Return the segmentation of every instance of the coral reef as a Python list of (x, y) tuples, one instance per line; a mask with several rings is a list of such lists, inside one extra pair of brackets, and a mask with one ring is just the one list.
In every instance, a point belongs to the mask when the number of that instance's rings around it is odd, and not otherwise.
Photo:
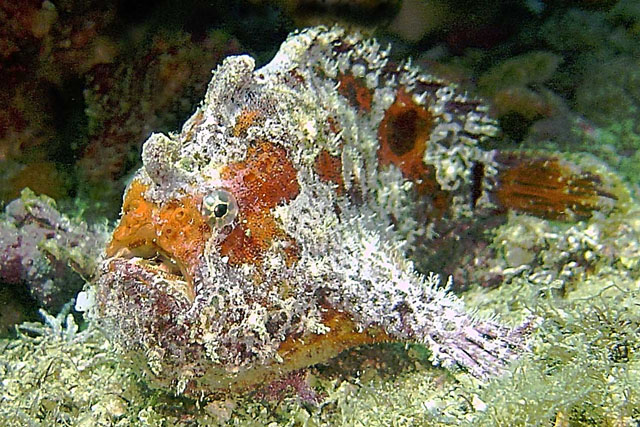
[(0, 365), (1, 386), (0, 411), (3, 422), (9, 425), (27, 425), (32, 424), (55, 425), (64, 423), (92, 425), (122, 421), (126, 414), (133, 420), (135, 407), (129, 404), (140, 400), (140, 394), (132, 394), (134, 381), (129, 371), (118, 362), (118, 357), (94, 326), (80, 331), (72, 315), (63, 309), (57, 317), (42, 311), (44, 323), (23, 324), (19, 328), (19, 339), (1, 342), (3, 359)]
[(500, 120), (501, 128), (511, 135), (521, 135), (525, 133), (532, 122), (551, 117), (556, 117), (565, 110), (563, 101), (549, 89), (545, 87), (545, 83), (553, 76), (561, 62), (561, 57), (554, 53), (542, 51), (534, 51), (508, 59), (494, 66), (482, 74), (478, 81), (478, 92), (491, 100), (493, 114)]
[(69, 0), (54, 4), (50, 2), (4, 2), (0, 8), (0, 45), (6, 47), (0, 60), (0, 128), (1, 200), (7, 202), (18, 196), (22, 189), (28, 187), (59, 200), (72, 193), (88, 199), (96, 214), (116, 215), (113, 209), (124, 187), (121, 178), (137, 166), (140, 146), (151, 130), (168, 131), (177, 127), (194, 108), (209, 79), (210, 71), (221, 57), (240, 51), (238, 42), (221, 30), (185, 31), (175, 24), (158, 33), (152, 12), (140, 20), (129, 17), (128, 7), (117, 2), (80, 2)]
[[(0, 95), (0, 162), (2, 166), (3, 184), (0, 189), (0, 195), (5, 202), (15, 197), (25, 185), (40, 186), (39, 190), (55, 197), (66, 195), (59, 167), (51, 162), (51, 158), (57, 151), (64, 150), (65, 141), (59, 137), (59, 115), (65, 104), (59, 100), (65, 99), (63, 92), (68, 82), (97, 64), (107, 63), (113, 60), (117, 50), (114, 41), (100, 35), (114, 20), (113, 2), (85, 2), (63, 1), (55, 5), (48, 1), (5, 1), (0, 7)], [(29, 164), (46, 161), (49, 166), (33, 176), (34, 170)]]
[(638, 298), (638, 268), (640, 257), (638, 207), (635, 202), (627, 213), (594, 219), (574, 225), (545, 224), (531, 217), (515, 216), (496, 235), (494, 243), (498, 251), (507, 257), (528, 257), (525, 267), (508, 269), (507, 284), (481, 296), (472, 291), (464, 298), (481, 309), (508, 317), (521, 316), (523, 310), (536, 312), (545, 319), (533, 344), (534, 352), (518, 362), (512, 377), (499, 380), (479, 393), (479, 397), (490, 409), (475, 418), (476, 425), (519, 424), (546, 419), (586, 425), (633, 425), (638, 419), (638, 341), (638, 307), (634, 301)]
[(386, 23), (391, 20), (404, 0), (358, 0), (354, 1), (336, 0), (249, 0), (255, 4), (270, 4), (279, 8), (300, 27), (323, 24), (340, 23), (344, 25), (360, 25), (364, 27), (370, 27), (375, 24)]
[[(99, 282), (78, 295), (77, 309), (94, 311), (102, 305), (99, 330), (94, 319), (78, 327), (67, 306), (55, 317), (41, 311), (43, 323), (14, 324), (35, 318), (34, 297), (54, 313), (77, 292), (86, 271), (94, 269), (97, 252), (82, 254), (68, 250), (84, 228), (105, 243), (104, 230), (85, 226), (79, 218), (58, 214), (49, 200), (24, 193), (0, 218), (0, 333), (13, 331), (14, 339), (0, 338), (0, 417), (10, 425), (238, 425), (636, 425), (640, 419), (638, 355), (638, 275), (640, 260), (638, 206), (628, 193), (640, 195), (637, 59), (640, 10), (635, 0), (604, 0), (491, 2), (366, 0), (357, 2), (300, 0), (229, 2), (146, 3), (9, 1), (0, 7), (0, 200), (11, 201), (26, 186), (59, 200), (71, 195), (90, 198), (91, 213), (115, 215), (128, 173), (139, 164), (139, 145), (150, 131), (170, 132), (192, 112), (206, 85), (211, 48), (237, 49), (236, 36), (261, 65), (268, 61), (291, 22), (349, 22), (394, 43), (389, 53), (353, 36), (333, 47), (340, 62), (307, 60), (315, 69), (295, 68), (288, 74), (273, 64), (252, 74), (220, 68), (200, 113), (218, 105), (218, 116), (195, 115), (180, 134), (156, 135), (144, 146), (144, 165), (127, 191), (121, 220), (111, 240)], [(535, 318), (539, 327), (526, 331), (530, 351), (522, 351), (521, 335), (511, 349), (519, 360), (484, 364), (509, 373), (479, 382), (468, 358), (453, 357), (463, 369), (433, 367), (434, 353), (412, 335), (419, 320), (414, 306), (387, 300), (420, 283), (433, 286), (422, 295), (453, 291), (464, 299), (451, 304), (457, 316), (473, 313), (497, 329)], [(429, 71), (487, 98), (487, 107), (441, 79), (425, 75), (399, 59), (412, 54)], [(285, 374), (277, 375), (254, 359), (266, 343), (278, 348)], [(315, 279), (356, 286), (362, 276), (369, 280), (351, 294), (336, 286), (313, 294)], [(210, 364), (223, 368), (232, 385), (199, 379)], [(352, 316), (348, 309), (375, 295), (384, 307)], [(454, 332), (441, 349), (469, 348), (468, 338)], [(182, 352), (191, 338), (196, 352), (175, 363), (166, 360)], [(401, 339), (386, 331), (396, 314), (404, 330)], [(398, 287), (378, 293), (371, 283), (381, 278)], [(559, 153), (590, 152), (616, 170), (615, 174), (590, 156)], [(472, 130), (478, 119), (495, 138)], [(193, 147), (213, 141), (219, 145), (204, 152)], [(445, 288), (430, 271), (450, 277)], [(70, 225), (60, 230), (50, 227), (49, 219)], [(319, 307), (310, 316), (296, 304)], [(385, 58), (383, 68), (373, 65), (378, 54)], [(242, 377), (252, 365), (266, 368)], [(117, 323), (128, 310), (131, 323)], [(209, 265), (194, 268), (204, 254)], [(282, 136), (287, 120), (296, 125)], [(296, 57), (289, 49), (279, 59)], [(123, 284), (110, 294), (107, 285)], [(485, 335), (484, 346), (497, 343)], [(347, 275), (335, 273), (354, 265)]]
[(43, 307), (56, 312), (81, 289), (85, 281), (93, 275), (99, 257), (107, 238), (106, 226), (89, 227), (86, 223), (68, 217), (57, 211), (53, 200), (45, 196), (38, 197), (29, 190), (23, 190), (21, 197), (8, 204), (0, 218), (0, 281), (7, 285), (27, 287), (32, 297)]
[(105, 192), (120, 195), (123, 187), (119, 185), (109, 189), (104, 183), (114, 183), (133, 167), (139, 159), (140, 147), (151, 131), (169, 131), (178, 125), (178, 120), (189, 114), (199, 94), (203, 93), (210, 78), (210, 73), (221, 58), (239, 51), (238, 42), (221, 31), (215, 31), (198, 40), (192, 40), (192, 35), (183, 32), (161, 33), (154, 34), (150, 42), (141, 37), (140, 46), (132, 46), (133, 58), (120, 58), (118, 64), (109, 64), (93, 67), (86, 75), (88, 82), (84, 93), (87, 106), (86, 112), (89, 119), (89, 130), (88, 141), (77, 164), (84, 190), (94, 188), (100, 190), (100, 196), (93, 196), (102, 203), (112, 199), (105, 196)]
[(620, 56), (590, 67), (592, 75), (586, 76), (577, 89), (575, 97), (576, 110), (584, 114), (586, 118), (601, 126), (609, 126), (627, 120), (633, 120), (636, 126), (640, 126), (637, 118), (640, 113), (640, 74), (638, 70), (640, 66), (640, 59), (624, 56)]

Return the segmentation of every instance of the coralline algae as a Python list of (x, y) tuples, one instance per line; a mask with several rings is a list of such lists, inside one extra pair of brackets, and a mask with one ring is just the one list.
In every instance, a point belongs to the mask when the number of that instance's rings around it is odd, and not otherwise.
[(106, 226), (96, 225), (90, 226), (86, 223), (59, 212), (54, 201), (46, 196), (37, 196), (31, 191), (27, 189), (22, 191), (21, 197), (9, 203), (0, 215), (0, 281), (8, 286), (19, 287), (26, 285), (30, 295), (40, 307), (52, 312), (57, 312), (82, 289), (85, 280), (93, 275), (101, 252), (108, 238), (108, 232)]

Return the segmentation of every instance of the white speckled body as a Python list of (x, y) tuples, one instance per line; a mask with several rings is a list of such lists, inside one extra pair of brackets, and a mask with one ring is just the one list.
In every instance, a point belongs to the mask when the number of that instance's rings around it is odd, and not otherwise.
[[(126, 194), (122, 218), (93, 291), (96, 302), (91, 312), (134, 357), (143, 361), (154, 383), (182, 392), (201, 395), (226, 390), (245, 390), (293, 370), (331, 358), (350, 345), (390, 340), (423, 342), (433, 352), (434, 364), (460, 365), (479, 377), (497, 373), (524, 348), (524, 325), (514, 331), (491, 320), (478, 320), (467, 314), (461, 302), (441, 288), (437, 276), (417, 273), (406, 249), (429, 241), (435, 223), (452, 223), (496, 207), (491, 195), (499, 176), (494, 152), (480, 150), (477, 142), (497, 133), (484, 105), (457, 92), (452, 86), (409, 65), (392, 63), (377, 43), (338, 29), (313, 28), (290, 36), (270, 63), (257, 71), (250, 56), (230, 57), (215, 71), (203, 103), (178, 135), (153, 134), (143, 147), (143, 165)], [(230, 194), (237, 205), (231, 215), (223, 206), (222, 223), (211, 216), (215, 206), (203, 206)], [(185, 221), (170, 229), (165, 225), (187, 212)], [(407, 144), (399, 136), (410, 136)]]

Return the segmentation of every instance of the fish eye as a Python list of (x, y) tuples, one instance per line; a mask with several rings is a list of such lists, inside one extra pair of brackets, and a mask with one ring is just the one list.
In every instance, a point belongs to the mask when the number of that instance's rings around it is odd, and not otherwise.
[(217, 228), (221, 228), (232, 223), (236, 217), (238, 212), (238, 206), (234, 196), (226, 190), (218, 189), (203, 197), (202, 206), (202, 214), (207, 217), (211, 225)]

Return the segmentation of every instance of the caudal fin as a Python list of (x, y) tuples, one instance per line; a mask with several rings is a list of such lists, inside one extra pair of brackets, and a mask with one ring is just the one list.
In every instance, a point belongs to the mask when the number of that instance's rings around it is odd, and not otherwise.
[(491, 192), (493, 201), (502, 209), (521, 212), (548, 219), (569, 220), (578, 220), (588, 218), (596, 211), (607, 213), (617, 205), (622, 195), (613, 179), (601, 167), (599, 171), (593, 165), (585, 166), (552, 156), (526, 153), (497, 153), (496, 158), (499, 171), (496, 184)]

